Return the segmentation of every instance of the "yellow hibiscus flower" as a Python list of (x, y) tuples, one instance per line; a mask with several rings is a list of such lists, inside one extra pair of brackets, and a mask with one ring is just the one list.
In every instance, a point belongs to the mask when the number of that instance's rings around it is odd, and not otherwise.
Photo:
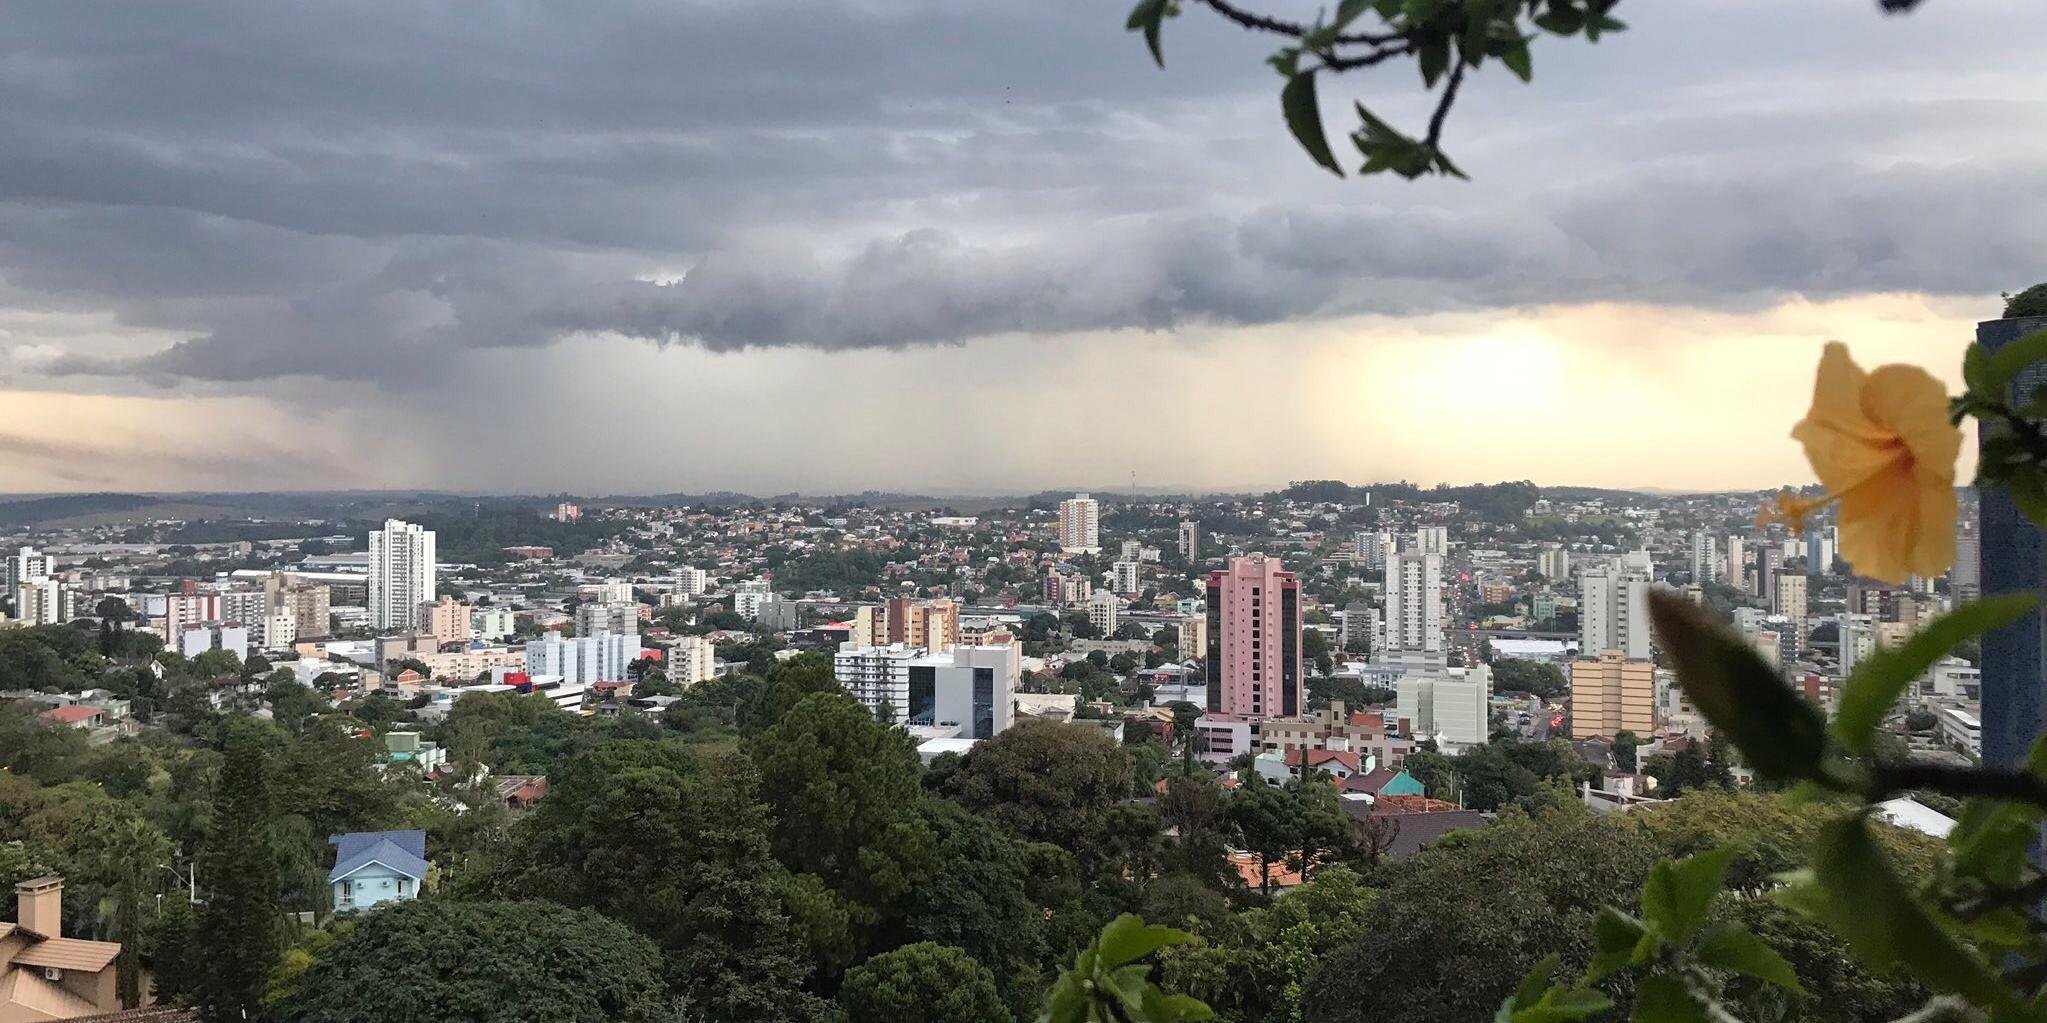
[(1854, 363), (1844, 344), (1828, 343), (1818, 370), (1811, 409), (1790, 435), (1801, 443), (1828, 496), (1817, 501), (1779, 500), (1778, 516), (1797, 520), (1822, 503), (1837, 502), (1840, 555), (1864, 576), (1896, 585), (1912, 575), (1931, 578), (1947, 570), (1954, 562), (1956, 518), (1955, 465), (1963, 437), (1950, 421), (1945, 387), (1922, 368), (1889, 364), (1867, 373)]

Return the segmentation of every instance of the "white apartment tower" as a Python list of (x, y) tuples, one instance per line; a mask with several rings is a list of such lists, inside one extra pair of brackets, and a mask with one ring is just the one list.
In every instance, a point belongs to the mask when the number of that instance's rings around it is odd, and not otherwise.
[(1099, 503), (1084, 492), (1060, 503), (1059, 516), (1061, 550), (1070, 553), (1097, 553), (1101, 550), (1099, 522), (1100, 518)]
[(1570, 553), (1560, 543), (1550, 542), (1544, 544), (1538, 555), (1537, 568), (1541, 575), (1552, 583), (1561, 583), (1569, 579), (1570, 567)]
[(1619, 650), (1629, 660), (1648, 660), (1651, 655), (1651, 630), (1647, 607), (1647, 593), (1652, 580), (1652, 570), (1648, 553), (1639, 551), (1626, 555), (1622, 560), (1590, 568), (1581, 574), (1580, 622), (1581, 626), (1581, 655), (1595, 657), (1604, 650)]
[(1388, 549), (1385, 556), (1383, 597), (1385, 641), (1382, 649), (1374, 652), (1375, 656), (1403, 652), (1439, 652), (1443, 650), (1442, 605), (1442, 555), (1422, 552), (1396, 553)]
[(1123, 594), (1136, 594), (1140, 592), (1139, 563), (1134, 560), (1126, 560), (1113, 563), (1113, 577), (1115, 593)]
[(1716, 539), (1713, 533), (1703, 531), (1693, 533), (1691, 540), (1691, 567), (1692, 581), (1701, 585), (1719, 580), (1721, 574)]
[(1104, 591), (1096, 591), (1090, 597), (1088, 603), (1088, 615), (1091, 623), (1103, 638), (1111, 638), (1118, 627), (1120, 607), (1122, 602), (1115, 594)]
[(1448, 555), (1448, 534), (1446, 526), (1419, 526), (1416, 531), (1416, 550), (1423, 554), (1431, 554), (1443, 557)]
[(1179, 526), (1179, 553), (1184, 560), (1191, 562), (1198, 560), (1200, 531), (1199, 523), (1195, 521), (1182, 521)]
[(436, 585), (436, 549), (435, 532), (392, 518), (369, 534), (368, 608), (372, 627), (381, 631), (412, 629), (417, 606), (434, 600)]

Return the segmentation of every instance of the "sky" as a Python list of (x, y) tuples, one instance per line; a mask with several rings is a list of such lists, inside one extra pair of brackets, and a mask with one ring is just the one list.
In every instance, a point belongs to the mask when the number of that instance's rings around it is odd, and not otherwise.
[[(1059, 487), (1260, 488), (1311, 478), (1747, 490), (1812, 479), (1787, 430), (1804, 412), (1821, 345), (1838, 338), (1866, 365), (1912, 361), (1959, 387), (1960, 352), (2004, 292), (2047, 279), (2047, 104), (2035, 67), (2047, 9), (2035, 0), (1929, 0), (1913, 16), (1881, 16), (1872, 0), (1633, 0), (1618, 9), (1631, 30), (1600, 41), (1538, 40), (1532, 86), (1488, 66), (1466, 82), (1444, 145), (1473, 180), (1340, 179), (1312, 166), (1284, 132), (1270, 42), (1194, 6), (1167, 25), (1163, 71), (1122, 28), (1122, 0), (590, 0), (346, 0), (330, 3), (18, 0), (0, 15), (0, 491), (423, 488), (494, 492), (1017, 493)], [(1321, 105), (1341, 156), (1352, 98), (1414, 130), (1429, 102), (1410, 64), (1324, 81)], [(1268, 0), (1267, 11), (1312, 15), (1298, 0)]]

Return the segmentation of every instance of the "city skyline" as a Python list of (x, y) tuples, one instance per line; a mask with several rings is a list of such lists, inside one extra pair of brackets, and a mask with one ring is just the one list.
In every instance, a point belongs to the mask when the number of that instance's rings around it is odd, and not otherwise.
[[(1599, 486), (1759, 487), (1806, 477), (1789, 428), (1824, 340), (1846, 339), (1865, 364), (1908, 359), (1947, 374), (1998, 291), (2032, 284), (2047, 256), (2030, 196), (2047, 170), (2047, 113), (2018, 69), (2047, 12), (2012, 1), (1992, 11), (2005, 31), (1981, 36), (1982, 12), (1934, 3), (1905, 20), (1873, 17), (1863, 4), (1671, 4), (1630, 12), (1631, 31), (1593, 48), (1544, 45), (1534, 86), (1483, 73), (1458, 108), (1453, 145), (1474, 183), (1337, 180), (1305, 162), (1277, 119), (1259, 43), (1212, 19), (1184, 19), (1158, 71), (1112, 12), (1077, 3), (970, 11), (907, 1), (888, 5), (654, 5), (610, 21), (384, 3), (331, 11), (16, 4), (7, 11), (10, 152), (0, 160), (0, 400), (14, 412), (0, 439), (13, 490), (368, 487), (637, 492), (651, 489), (1016, 491), (1128, 477), (1206, 488), (1285, 478), (1548, 479)], [(1342, 83), (1402, 117), (1422, 99), (1400, 75)], [(946, 428), (912, 463), (888, 445), (907, 416)], [(807, 68), (801, 87), (732, 55), (773, 50)], [(1069, 395), (1069, 416), (1001, 415), (1042, 405), (1047, 388)], [(1825, 52), (1751, 45), (1749, 37), (1829, 39)], [(1219, 400), (1224, 383), (1260, 382), (1260, 401)], [(545, 87), (503, 89), (508, 64)], [(1502, 446), (1533, 420), (1546, 442)]]

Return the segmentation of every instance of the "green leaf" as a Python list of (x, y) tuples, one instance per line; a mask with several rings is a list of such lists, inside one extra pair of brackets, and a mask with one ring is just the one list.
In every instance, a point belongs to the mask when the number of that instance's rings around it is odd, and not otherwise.
[(1146, 925), (1138, 915), (1125, 913), (1119, 916), (1105, 926), (1098, 939), (1099, 959), (1104, 968), (1120, 967), (1167, 946), (1191, 943), (1198, 940), (1191, 934), (1170, 928)]
[(1535, 18), (1534, 23), (1540, 28), (1553, 34), (1565, 36), (1576, 35), (1584, 25), (1583, 15), (1574, 10), (1563, 9), (1550, 11)]
[(1285, 118), (1290, 131), (1315, 162), (1340, 177), (1344, 175), (1336, 161), (1323, 130), (1315, 88), (1315, 72), (1312, 70), (1292, 76), (1283, 89), (1281, 97)]
[(1707, 721), (1734, 742), (1753, 769), (1774, 781), (1818, 778), (1827, 727), (1818, 712), (1759, 657), (1752, 644), (1681, 595), (1653, 590), (1647, 597), (1656, 635), (1671, 657), (1684, 690)]
[(1437, 38), (1421, 45), (1417, 57), (1418, 66), (1426, 87), (1432, 88), (1447, 69), (1449, 62), (1449, 50), (1447, 41)]
[(1529, 50), (1525, 41), (1518, 41), (1499, 50), (1499, 56), (1502, 62), (1518, 77), (1525, 83), (1532, 80), (1532, 66)]
[(1596, 982), (1633, 961), (1638, 947), (1651, 933), (1640, 921), (1610, 906), (1601, 908), (1594, 921), (1593, 928), (1597, 951), (1586, 968), (1585, 979), (1587, 983)]
[(1513, 996), (1516, 1006), (1520, 1008), (1532, 1007), (1539, 1003), (1549, 989), (1560, 961), (1559, 954), (1551, 953), (1540, 960), (1527, 972), (1519, 983)]
[(1953, 855), (1953, 868), (1958, 877), (1980, 879), (1994, 885), (2013, 886), (2020, 881), (2027, 860), (2026, 853), (2038, 833), (2041, 811), (2030, 805), (1975, 798), (1966, 804), (1947, 840)]
[(1159, 67), (1163, 67), (1160, 33), (1163, 20), (1168, 11), (1170, 0), (1139, 0), (1126, 22), (1126, 30), (1141, 30), (1150, 51)]
[(1334, 24), (1343, 28), (1367, 11), (1373, 8), (1373, 0), (1341, 0), (1338, 6)]
[(1709, 1018), (1704, 1008), (1691, 996), (1680, 982), (1668, 976), (1656, 975), (1644, 978), (1637, 987), (1635, 1004), (1630, 1019), (1636, 1023), (1708, 1023)]
[(2047, 527), (2047, 480), (2043, 480), (2039, 470), (2031, 467), (2022, 467), (2004, 478), (2007, 491), (2020, 511), (2034, 524)]
[(1858, 755), (1867, 755), (1874, 732), (1907, 687), (1938, 660), (1966, 640), (2013, 621), (2034, 608), (2039, 601), (2031, 592), (1988, 597), (1962, 606), (1924, 626), (1899, 647), (1879, 650), (1856, 667), (1839, 695), (1833, 733), (1845, 748)]
[(1984, 385), (1981, 389), (1971, 386), (1981, 396), (2001, 403), (2006, 400), (2005, 389), (2025, 368), (2047, 357), (2047, 329), (2026, 335), (2005, 345), (1989, 356), (1987, 369), (1984, 375)]
[(1510, 999), (1513, 1010), (1509, 1016), (1511, 1023), (1574, 1023), (1602, 1012), (1612, 1007), (1612, 1000), (1602, 993), (1582, 988), (1553, 989), (1544, 994), (1537, 1004), (1530, 1006), (1520, 1006)]
[(1703, 921), (1713, 899), (1720, 891), (1735, 853), (1730, 847), (1700, 853), (1679, 861), (1663, 860), (1654, 865), (1642, 893), (1642, 919), (1677, 944), (1685, 942)]
[(1710, 967), (1759, 979), (1799, 994), (1804, 993), (1793, 969), (1783, 957), (1756, 935), (1738, 924), (1726, 923), (1715, 927), (1702, 936), (1696, 951), (1700, 961)]
[(1979, 396), (1990, 397), (1995, 389), (1988, 386), (1989, 354), (1981, 345), (1973, 344), (1965, 352), (1963, 367), (1964, 380), (1968, 390)]
[(1851, 944), (1867, 968), (1880, 972), (1897, 963), (1930, 987), (1957, 994), (1994, 1014), (2016, 1007), (2014, 999), (1994, 969), (1937, 922), (1920, 903), (1873, 840), (1863, 814), (1857, 812), (1823, 825), (1815, 846), (1809, 880), (1783, 889), (1786, 902), (1827, 924)]

